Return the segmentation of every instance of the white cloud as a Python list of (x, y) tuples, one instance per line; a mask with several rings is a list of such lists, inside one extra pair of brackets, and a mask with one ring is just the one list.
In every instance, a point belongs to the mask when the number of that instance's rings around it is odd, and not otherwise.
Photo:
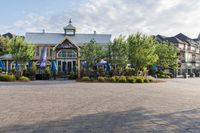
[(121, 34), (128, 35), (137, 32), (143, 32), (147, 34), (161, 34), (171, 36), (181, 32), (191, 37), (196, 37), (200, 31), (200, 23), (198, 22), (200, 19), (200, 0), (175, 0), (171, 1), (163, 0), (124, 0), (90, 0), (76, 9), (69, 10), (61, 12), (50, 12), (40, 15), (34, 14), (30, 14), (23, 20), (18, 21), (11, 27), (7, 26), (2, 29), (12, 29), (13, 33), (15, 31), (25, 32), (30, 31), (40, 31), (45, 28), (49, 32), (63, 32), (62, 28), (66, 25), (69, 18), (72, 18), (73, 22), (73, 25), (77, 27), (78, 32), (87, 33), (92, 33), (94, 29), (99, 33), (110, 33), (114, 36)]

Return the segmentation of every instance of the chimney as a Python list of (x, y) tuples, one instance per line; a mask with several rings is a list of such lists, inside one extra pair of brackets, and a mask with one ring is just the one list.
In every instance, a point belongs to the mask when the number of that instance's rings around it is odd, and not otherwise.
[(94, 34), (96, 34), (96, 31), (94, 31)]

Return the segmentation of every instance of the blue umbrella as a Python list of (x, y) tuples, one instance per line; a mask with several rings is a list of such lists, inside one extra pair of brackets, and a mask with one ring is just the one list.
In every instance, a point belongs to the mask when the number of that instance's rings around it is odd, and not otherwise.
[(1, 67), (2, 71), (5, 71), (5, 68), (4, 63), (1, 59), (0, 61), (0, 69)]
[(19, 65), (16, 61), (15, 66), (15, 68), (18, 72), (19, 69)]
[(157, 67), (155, 63), (153, 67), (154, 69), (155, 72), (157, 69)]
[(56, 73), (57, 69), (56, 61), (52, 61), (51, 64), (51, 69), (53, 73)]
[(40, 60), (40, 68), (45, 68), (47, 64), (46, 62), (47, 60), (47, 47), (44, 47), (43, 46), (41, 55)]
[(30, 68), (32, 65), (32, 61), (29, 61), (27, 65), (26, 64), (27, 68)]
[(111, 68), (111, 66), (108, 62), (106, 65), (106, 71), (109, 72)]
[(99, 68), (100, 67), (107, 64), (107, 61), (102, 60), (96, 64)]
[(81, 65), (86, 68), (88, 67), (88, 65), (87, 61), (81, 61)]

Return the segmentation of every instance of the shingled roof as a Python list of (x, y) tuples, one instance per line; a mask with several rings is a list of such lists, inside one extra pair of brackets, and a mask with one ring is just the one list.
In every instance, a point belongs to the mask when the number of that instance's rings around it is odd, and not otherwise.
[(181, 33), (180, 33), (175, 36), (170, 37), (166, 37), (161, 35), (157, 35), (156, 38), (157, 41), (160, 42), (164, 42), (179, 43), (184, 43), (190, 45), (200, 45), (200, 40), (198, 39), (192, 39)]

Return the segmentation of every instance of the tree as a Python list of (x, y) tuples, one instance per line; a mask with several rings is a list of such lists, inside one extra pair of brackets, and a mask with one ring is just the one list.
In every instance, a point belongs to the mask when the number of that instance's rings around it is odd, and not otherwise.
[(88, 64), (91, 69), (98, 61), (100, 61), (103, 57), (104, 59), (104, 52), (101, 46), (97, 45), (96, 41), (95, 40), (91, 40), (90, 43), (84, 44), (81, 50), (81, 55), (83, 60), (85, 60)]
[(0, 49), (2, 49), (2, 51), (0, 51), (0, 55), (9, 54), (11, 51), (11, 49), (9, 45), (8, 44), (9, 38), (1, 36), (0, 37)]
[(155, 63), (158, 59), (158, 57), (156, 53), (155, 54), (156, 48), (156, 42), (154, 38), (153, 37), (144, 35), (140, 33), (135, 33), (137, 34), (130, 35), (127, 40), (128, 46), (128, 58), (130, 63), (135, 66), (135, 69), (137, 73), (141, 70), (142, 70), (149, 65), (151, 65)]
[(128, 56), (127, 54), (128, 50), (126, 41), (125, 36), (120, 35), (119, 37), (114, 39), (110, 46), (110, 63), (111, 61), (112, 65), (116, 65), (117, 67), (121, 67), (126, 66), (128, 60)]
[(158, 68), (162, 70), (169, 68), (175, 69), (177, 66), (177, 61), (178, 57), (177, 55), (179, 51), (173, 44), (170, 44), (165, 42), (163, 43), (158, 43), (157, 47), (156, 48), (156, 54), (157, 54), (159, 58), (156, 63)]
[(27, 42), (21, 37), (15, 37), (11, 39), (10, 39), (8, 43), (9, 44), (11, 49), (11, 53), (13, 57), (14, 61), (16, 61), (19, 65), (20, 63), (20, 75), (24, 74), (23, 73), (23, 71), (27, 62), (31, 60), (33, 58), (35, 51), (35, 47), (31, 44)]

